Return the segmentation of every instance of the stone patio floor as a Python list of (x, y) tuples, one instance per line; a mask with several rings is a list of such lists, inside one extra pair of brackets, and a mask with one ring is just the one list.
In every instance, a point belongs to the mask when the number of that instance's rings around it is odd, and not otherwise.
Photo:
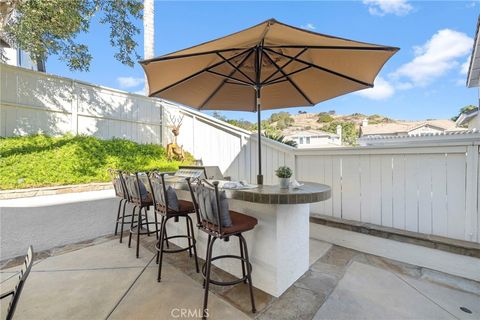
[[(473, 283), (470, 292), (459, 290), (437, 280), (445, 277), (452, 280), (451, 276), (439, 274), (435, 277), (424, 278), (421, 268), (310, 239), (310, 269), (278, 299), (258, 290), (254, 290), (258, 312), (251, 315), (247, 286), (223, 287), (213, 286), (209, 299), (209, 319), (379, 319), (480, 319), (480, 285)], [(161, 284), (156, 281), (157, 266), (154, 257), (154, 237), (144, 237), (141, 244), (140, 258), (136, 260), (134, 246), (130, 249), (115, 238), (110, 236), (45, 252), (37, 256), (35, 264), (27, 281), (15, 314), (16, 319), (194, 319), (200, 314), (203, 299), (202, 278), (195, 271), (193, 260), (185, 253), (166, 255)], [(15, 283), (18, 260), (14, 260), (0, 266), (0, 292), (8, 291)], [(228, 279), (232, 276), (216, 268), (212, 274), (218, 279)], [(1, 318), (5, 317), (6, 302), (1, 302)], [(464, 312), (459, 307), (466, 307), (471, 313)]]

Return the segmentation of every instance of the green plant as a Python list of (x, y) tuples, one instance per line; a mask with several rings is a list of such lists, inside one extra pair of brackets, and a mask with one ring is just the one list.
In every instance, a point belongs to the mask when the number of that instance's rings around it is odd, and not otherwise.
[(323, 112), (318, 114), (318, 118), (317, 122), (320, 123), (329, 123), (333, 121), (334, 119), (330, 114)]
[(294, 121), (293, 119), (288, 112), (280, 112), (276, 113), (273, 113), (268, 120), (267, 120), (269, 124), (271, 124), (275, 123), (275, 127), (280, 130), (282, 130), (290, 126)]
[(285, 138), (286, 137), (278, 133), (269, 131), (266, 131), (262, 134), (267, 138), (281, 143), (294, 147), (298, 146), (297, 145), (297, 143), (293, 140), (289, 140)]
[(275, 172), (277, 177), (282, 178), (289, 178), (291, 177), (293, 173), (291, 169), (287, 166), (280, 166)]
[(469, 105), (462, 107), (459, 111), (457, 115), (451, 118), (452, 121), (456, 121), (461, 114), (467, 112), (478, 109), (477, 108), (477, 107), (473, 105)]
[(349, 145), (356, 145), (357, 143), (358, 131), (356, 125), (352, 122), (347, 122), (335, 121), (330, 123), (326, 126), (321, 129), (327, 132), (336, 133), (337, 127), (339, 124), (342, 128), (342, 142)]
[(183, 163), (178, 161), (168, 161), (164, 146), (152, 144), (139, 144), (128, 140), (120, 139), (103, 140), (90, 136), (80, 136), (66, 135), (59, 137), (51, 137), (43, 135), (35, 135), (22, 137), (0, 138), (0, 189), (9, 189), (38, 187), (111, 181), (107, 168), (120, 169), (130, 171), (147, 171), (155, 169), (166, 171), (177, 170), (180, 164), (192, 164), (194, 160), (192, 155), (186, 153), (186, 159)]

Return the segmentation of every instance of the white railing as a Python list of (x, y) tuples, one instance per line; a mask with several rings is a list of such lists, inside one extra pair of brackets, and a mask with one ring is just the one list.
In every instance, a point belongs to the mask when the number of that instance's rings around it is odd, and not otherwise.
[[(273, 171), (279, 166), (287, 165), (293, 168), (297, 179), (327, 184), (332, 187), (332, 199), (311, 206), (311, 212), (405, 230), (480, 243), (479, 172), (479, 133), (470, 133), (448, 138), (441, 138), (420, 143), (354, 148), (314, 149), (297, 149), (266, 139), (262, 143), (262, 168), (266, 185), (278, 183)], [(42, 128), (71, 131), (72, 126), (77, 126), (79, 132), (94, 134), (103, 138), (124, 137), (142, 142), (167, 143), (172, 140), (168, 122), (164, 123), (162, 132), (161, 119), (169, 119), (164, 113), (180, 113), (184, 115), (178, 142), (206, 165), (218, 165), (223, 173), (236, 179), (255, 182), (258, 170), (257, 161), (257, 141), (255, 135), (196, 111), (157, 99), (153, 99), (17, 68), (1, 65), (0, 103), (0, 135), (26, 133)]]
[(0, 136), (8, 136), (41, 133), (52, 135), (63, 134), (69, 132), (76, 134), (87, 134), (106, 139), (114, 137), (120, 137), (143, 143), (161, 143), (162, 135), (161, 100), (94, 85), (79, 81), (11, 66), (0, 63)]

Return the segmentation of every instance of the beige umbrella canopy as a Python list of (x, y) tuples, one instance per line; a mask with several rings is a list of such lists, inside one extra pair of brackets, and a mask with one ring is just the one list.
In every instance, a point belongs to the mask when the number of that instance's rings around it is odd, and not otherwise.
[[(312, 106), (318, 103), (347, 93), (372, 87), (375, 78), (382, 67), (398, 48), (361, 42), (315, 33), (287, 25), (271, 19), (239, 32), (183, 50), (140, 62), (145, 71), (148, 80), (149, 96), (155, 96), (181, 103), (200, 110), (229, 110), (257, 112), (260, 120), (260, 110), (304, 106)], [(259, 183), (261, 183), (261, 165), (259, 165)], [(259, 142), (259, 164), (261, 155)]]

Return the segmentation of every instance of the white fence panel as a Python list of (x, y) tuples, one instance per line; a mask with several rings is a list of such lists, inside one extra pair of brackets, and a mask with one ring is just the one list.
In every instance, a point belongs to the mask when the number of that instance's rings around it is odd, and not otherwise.
[[(345, 219), (381, 225), (409, 231), (435, 235), (470, 241), (478, 241), (479, 220), (478, 190), (479, 182), (478, 139), (475, 145), (470, 141), (443, 146), (431, 145), (408, 147), (378, 147), (313, 150), (308, 152), (296, 150), (297, 167), (297, 177), (302, 180), (324, 183), (330, 185), (332, 189), (333, 216)], [(328, 215), (332, 215), (331, 207), (326, 203), (312, 205), (312, 212)], [(339, 168), (335, 169), (335, 163)]]
[(70, 132), (74, 134), (86, 134), (105, 139), (116, 137), (129, 139), (142, 143), (162, 143), (162, 108), (160, 100), (93, 85), (69, 79), (32, 71), (21, 68), (0, 64), (0, 136), (10, 136), (43, 133), (50, 135), (58, 135)]

